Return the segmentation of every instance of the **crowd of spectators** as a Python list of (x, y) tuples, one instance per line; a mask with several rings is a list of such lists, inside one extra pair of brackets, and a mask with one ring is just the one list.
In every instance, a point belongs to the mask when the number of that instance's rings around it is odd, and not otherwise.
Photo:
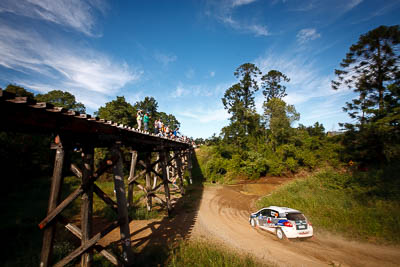
[[(156, 119), (154, 122), (154, 133), (156, 136), (165, 137), (176, 140), (186, 142), (193, 142), (189, 138), (183, 135), (179, 132), (179, 128), (177, 126), (175, 129), (171, 129), (171, 127), (163, 123), (160, 119)], [(142, 121), (143, 123), (143, 129), (144, 131), (149, 133), (149, 124), (150, 118), (151, 118), (147, 112), (143, 114), (143, 110), (139, 110), (137, 113), (137, 128), (138, 130), (142, 130)]]

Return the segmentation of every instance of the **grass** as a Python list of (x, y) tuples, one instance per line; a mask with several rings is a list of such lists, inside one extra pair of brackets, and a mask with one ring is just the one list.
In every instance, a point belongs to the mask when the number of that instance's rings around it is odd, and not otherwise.
[(299, 179), (283, 186), (269, 196), (265, 197), (258, 201), (257, 206), (262, 207), (272, 205), (285, 206), (300, 210), (311, 220), (316, 231), (323, 229), (348, 237), (378, 243), (389, 243), (396, 244), (400, 243), (400, 210), (399, 191), (393, 191), (394, 186), (398, 188), (398, 179), (392, 176), (391, 184), (387, 184), (378, 188), (376, 183), (371, 183), (367, 181), (377, 180), (377, 175), (382, 175), (382, 173), (359, 174), (339, 173), (332, 170), (326, 170), (318, 173), (304, 179)]
[(167, 266), (173, 267), (196, 266), (202, 267), (204, 266), (217, 267), (224, 266), (228, 267), (255, 266), (260, 266), (260, 263), (250, 256), (246, 255), (242, 256), (237, 253), (208, 242), (202, 241), (182, 241), (176, 248), (172, 250)]

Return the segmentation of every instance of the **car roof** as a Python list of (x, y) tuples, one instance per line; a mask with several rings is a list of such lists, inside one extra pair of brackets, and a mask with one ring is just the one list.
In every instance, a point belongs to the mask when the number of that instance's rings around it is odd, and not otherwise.
[(254, 213), (256, 213), (264, 209), (271, 209), (276, 211), (280, 213), (301, 213), (300, 211), (290, 208), (286, 207), (274, 206), (268, 206), (270, 207), (266, 207), (261, 209), (256, 212)]

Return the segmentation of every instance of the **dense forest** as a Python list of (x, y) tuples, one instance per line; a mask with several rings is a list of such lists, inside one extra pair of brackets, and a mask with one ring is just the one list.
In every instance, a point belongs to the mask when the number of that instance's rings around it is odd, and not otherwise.
[[(332, 91), (345, 87), (357, 93), (358, 97), (347, 103), (343, 109), (353, 119), (354, 123), (340, 124), (342, 132), (326, 133), (324, 126), (317, 122), (310, 127), (299, 124), (295, 129), (292, 124), (300, 119), (300, 115), (293, 105), (287, 104), (283, 98), (287, 95), (285, 85), (291, 79), (278, 70), (270, 70), (263, 74), (258, 67), (251, 63), (245, 63), (238, 67), (233, 74), (239, 81), (227, 89), (221, 101), (230, 115), (230, 124), (222, 129), (220, 135), (204, 140), (198, 138), (197, 142), (206, 144), (210, 159), (204, 167), (205, 176), (212, 180), (231, 179), (238, 177), (256, 178), (267, 175), (288, 175), (304, 170), (312, 170), (327, 166), (339, 168), (348, 166), (353, 170), (383, 169), (389, 166), (397, 166), (400, 158), (400, 92), (399, 47), (400, 35), (399, 26), (381, 26), (361, 36), (356, 44), (352, 45), (340, 65), (340, 69), (335, 70), (336, 79), (332, 81)], [(263, 113), (258, 115), (255, 108), (254, 93), (261, 89), (264, 96)]]

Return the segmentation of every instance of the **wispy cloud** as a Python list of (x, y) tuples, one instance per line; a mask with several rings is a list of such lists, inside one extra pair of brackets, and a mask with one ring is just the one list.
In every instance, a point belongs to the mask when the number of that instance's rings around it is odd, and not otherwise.
[[(81, 48), (74, 46), (69, 46), (65, 43), (60, 41), (50, 43), (45, 37), (31, 29), (27, 29), (12, 27), (7, 25), (0, 19), (0, 66), (13, 70), (21, 74), (18, 81), (10, 81), (25, 85), (40, 92), (57, 89), (78, 93), (82, 97), (87, 96), (84, 100), (77, 95), (78, 100), (86, 104), (96, 100), (101, 101), (101, 96), (106, 97), (116, 93), (121, 88), (130, 82), (139, 80), (143, 72), (140, 70), (132, 70), (125, 62), (116, 62), (104, 54), (89, 48)], [(92, 107), (97, 105), (95, 103), (91, 103)], [(43, 86), (44, 80), (47, 86)], [(38, 80), (43, 81), (38, 84)]]
[(211, 76), (209, 77), (215, 77), (215, 72), (213, 71), (211, 71), (209, 75)]
[(184, 89), (184, 87), (182, 83), (179, 83), (175, 90), (174, 90), (170, 96), (173, 98), (176, 98), (181, 97), (188, 94), (190, 90)]
[(17, 1), (13, 0), (4, 0), (0, 2), (0, 12), (7, 12), (15, 14), (15, 15), (28, 17), (34, 19), (43, 20), (58, 24), (75, 30), (83, 33), (89, 36), (100, 36), (101, 34), (95, 32), (96, 18), (96, 14), (100, 13), (104, 14), (107, 8), (106, 2), (99, 0), (84, 1), (80, 0), (60, 0), (56, 1), (50, 0), (21, 0)]
[(299, 31), (297, 35), (297, 41), (301, 44), (303, 44), (309, 41), (314, 40), (321, 37), (321, 34), (317, 32), (315, 28), (307, 28)]
[(177, 56), (173, 54), (170, 54), (162, 53), (158, 51), (156, 51), (154, 55), (154, 58), (159, 62), (163, 64), (163, 66), (166, 66), (173, 62), (175, 62), (177, 60)]
[(233, 0), (231, 1), (232, 7), (242, 6), (243, 5), (247, 5), (257, 1), (258, 0)]
[(180, 112), (179, 115), (187, 117), (195, 120), (201, 123), (207, 123), (215, 121), (224, 121), (228, 119), (229, 115), (225, 109), (221, 108), (216, 108), (218, 109), (197, 109), (193, 111), (193, 109)]
[(270, 34), (269, 33), (266, 26), (262, 25), (254, 24), (250, 24), (242, 23), (234, 19), (230, 16), (226, 16), (228, 17), (221, 17), (220, 20), (234, 29), (241, 31), (248, 32), (255, 34), (255, 36), (267, 36)]
[(363, 2), (363, 0), (347, 0), (349, 1), (345, 1), (347, 2), (344, 6), (343, 11), (345, 12), (349, 11), (357, 6)]
[(360, 19), (355, 21), (353, 24), (361, 23), (372, 19), (379, 16), (385, 15), (385, 14), (393, 11), (399, 7), (400, 6), (400, 2), (398, 1), (395, 1), (391, 2), (382, 2), (381, 7), (378, 9), (369, 14), (363, 14), (363, 17)]
[[(328, 75), (321, 74), (319, 68), (312, 63), (306, 56), (295, 56), (288, 54), (277, 56), (270, 52), (268, 55), (260, 57), (254, 61), (264, 73), (272, 69), (278, 70), (285, 74), (291, 79), (287, 85), (287, 95), (284, 99), (287, 103), (295, 105), (303, 110), (307, 109), (306, 116), (300, 120), (308, 122), (326, 119), (336, 116), (344, 116), (342, 109), (346, 99), (348, 99), (352, 92), (343, 88), (336, 91), (331, 88), (330, 81), (334, 78), (333, 73)], [(262, 112), (262, 105), (264, 98), (260, 93), (256, 99), (257, 112)]]
[(254, 22), (244, 21), (234, 17), (234, 11), (237, 11), (241, 7), (256, 2), (256, 0), (230, 0), (226, 1), (213, 1), (209, 2), (208, 11), (207, 9), (206, 14), (210, 15), (217, 19), (217, 20), (230, 27), (241, 32), (250, 33), (256, 36), (266, 36), (270, 35), (267, 26)]
[(226, 83), (221, 83), (216, 85), (210, 86), (203, 84), (185, 84), (181, 82), (179, 82), (177, 86), (170, 95), (171, 97), (175, 98), (187, 96), (204, 97), (209, 97), (213, 96), (218, 97), (222, 97), (222, 96), (226, 89), (228, 89), (233, 83), (234, 82)]

